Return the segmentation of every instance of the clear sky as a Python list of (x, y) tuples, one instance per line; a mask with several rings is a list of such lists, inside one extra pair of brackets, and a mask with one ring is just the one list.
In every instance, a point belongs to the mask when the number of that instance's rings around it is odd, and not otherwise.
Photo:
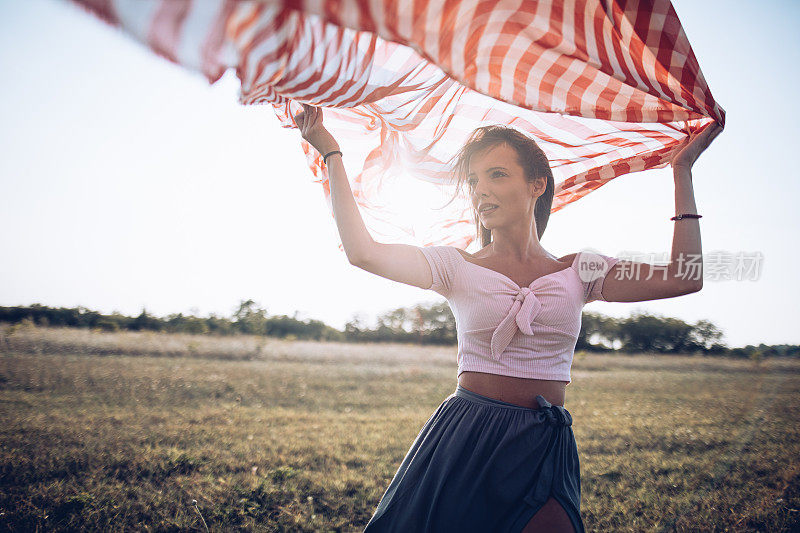
[[(367, 319), (397, 307), (442, 300), (438, 294), (391, 281), (353, 267), (338, 249), (338, 234), (319, 185), (313, 182), (301, 150), (298, 131), (280, 128), (270, 106), (239, 106), (237, 80), (231, 70), (216, 85), (153, 54), (143, 46), (68, 3), (54, 0), (0, 0), (0, 291), (0, 305), (84, 306), (104, 312), (139, 313), (143, 307), (157, 315), (181, 312), (231, 314), (241, 299), (253, 298), (271, 313), (318, 319), (341, 329), (356, 313)], [(791, 157), (798, 154), (797, 88), (800, 59), (800, 2), (672, 1), (713, 94), (727, 112), (727, 127), (695, 165), (693, 174), (704, 252), (761, 253), (763, 258), (756, 280), (706, 280), (702, 291), (682, 297), (635, 303), (592, 302), (584, 309), (622, 317), (641, 310), (694, 322), (706, 318), (722, 328), (728, 345), (800, 343), (797, 232), (800, 222), (798, 173)], [(670, 168), (625, 175), (552, 215), (541, 244), (557, 257), (589, 247), (609, 256), (631, 251), (659, 254), (671, 251), (675, 192)]]

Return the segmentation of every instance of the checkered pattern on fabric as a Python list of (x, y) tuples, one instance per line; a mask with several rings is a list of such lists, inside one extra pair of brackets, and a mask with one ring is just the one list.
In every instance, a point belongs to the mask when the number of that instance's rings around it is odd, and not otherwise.
[[(296, 129), (292, 117), (302, 110), (301, 102), (324, 107), (324, 124), (340, 143), (352, 189), (368, 229), (378, 241), (467, 247), (476, 237), (474, 220), (465, 191), (458, 192), (457, 201), (440, 209), (453, 193), (450, 161), (475, 128), (491, 123), (515, 127), (535, 138), (548, 157), (556, 182), (553, 213), (625, 173), (666, 166), (689, 132), (702, 130), (715, 121), (724, 125), (725, 112), (714, 100), (678, 18), (669, 0), (417, 0), (409, 1), (367, 0), (245, 1), (223, 0), (71, 0), (141, 41), (161, 56), (217, 81), (229, 67), (235, 69), (241, 84), (241, 104), (271, 104), (283, 127)], [(315, 180), (320, 183), (330, 208), (330, 187), (322, 156), (297, 135)]]

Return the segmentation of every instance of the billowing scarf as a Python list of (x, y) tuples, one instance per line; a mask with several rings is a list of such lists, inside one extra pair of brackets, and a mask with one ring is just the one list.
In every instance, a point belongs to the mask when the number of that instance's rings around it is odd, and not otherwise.
[[(71, 0), (134, 37), (168, 60), (204, 74), (211, 84), (233, 67), (241, 84), (241, 104), (270, 104), (283, 127), (297, 130), (292, 117), (302, 111), (302, 103), (323, 107), (325, 127), (337, 138), (355, 198), (370, 234), (378, 241), (467, 247), (477, 236), (468, 196), (452, 186), (451, 160), (475, 128), (492, 123), (514, 127), (534, 138), (547, 155), (556, 182), (552, 213), (625, 173), (666, 166), (687, 135), (716, 121), (724, 125), (725, 113), (713, 98), (670, 0), (322, 0), (288, 1), (183, 0)], [(331, 204), (327, 170), (320, 154), (297, 134), (311, 172)]]

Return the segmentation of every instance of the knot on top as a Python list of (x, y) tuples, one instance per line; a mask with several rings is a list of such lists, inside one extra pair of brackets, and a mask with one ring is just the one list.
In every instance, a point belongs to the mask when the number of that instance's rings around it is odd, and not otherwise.
[(516, 293), (510, 309), (505, 317), (494, 331), (490, 342), (491, 354), (495, 360), (499, 360), (501, 354), (511, 341), (514, 335), (518, 330), (527, 335), (533, 335), (532, 323), (542, 306), (540, 301), (529, 287), (522, 287)]

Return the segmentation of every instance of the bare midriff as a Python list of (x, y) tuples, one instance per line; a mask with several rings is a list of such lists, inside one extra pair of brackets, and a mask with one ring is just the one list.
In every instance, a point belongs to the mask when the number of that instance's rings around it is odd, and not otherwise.
[(564, 405), (566, 387), (568, 382), (563, 381), (523, 378), (470, 371), (463, 371), (458, 378), (458, 382), (463, 388), (482, 395), (505, 402), (529, 408), (538, 409), (539, 405), (536, 400), (536, 395), (541, 395), (553, 405)]

